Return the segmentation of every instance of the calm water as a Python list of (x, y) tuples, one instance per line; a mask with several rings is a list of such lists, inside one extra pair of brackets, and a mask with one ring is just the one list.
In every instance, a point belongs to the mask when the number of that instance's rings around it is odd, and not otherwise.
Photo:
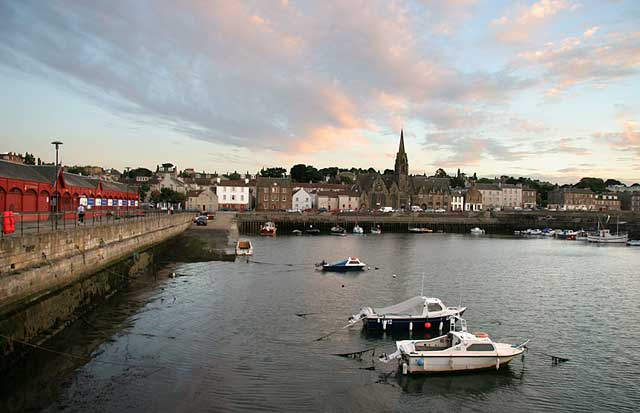
[[(476, 237), (459, 235), (386, 234), (379, 236), (252, 238), (257, 263), (223, 262), (178, 265), (175, 271), (186, 276), (173, 279), (163, 278), (149, 286), (125, 292), (81, 322), (77, 322), (48, 345), (65, 352), (93, 351), (93, 360), (85, 363), (47, 355), (35, 360), (38, 379), (28, 380), (13, 391), (14, 405), (68, 411), (215, 411), (278, 410), (297, 411), (494, 411), (498, 410), (631, 411), (640, 403), (640, 359), (637, 342), (640, 331), (640, 248), (587, 245), (570, 241)], [(488, 331), (494, 339), (516, 342), (525, 337), (532, 340), (524, 362), (518, 358), (505, 370), (455, 376), (405, 377), (397, 374), (397, 363), (381, 364), (366, 356), (360, 361), (333, 355), (375, 347), (377, 353), (395, 350), (392, 337), (365, 337), (360, 328), (342, 329), (348, 316), (364, 305), (389, 305), (419, 294), (423, 272), (425, 294), (441, 298), (447, 304), (469, 306), (466, 316), (470, 330)], [(313, 264), (323, 259), (336, 260), (354, 254), (376, 269), (355, 275), (329, 274), (315, 271)], [(554, 366), (544, 352), (571, 359), (566, 363)], [(295, 313), (317, 313), (301, 318)], [(337, 330), (325, 340), (314, 340)]]

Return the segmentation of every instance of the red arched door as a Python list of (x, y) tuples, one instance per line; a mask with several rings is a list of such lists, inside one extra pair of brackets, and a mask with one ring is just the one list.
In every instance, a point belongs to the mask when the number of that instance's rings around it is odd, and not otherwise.
[(0, 211), (4, 211), (6, 210), (5, 205), (6, 197), (6, 193), (4, 189), (2, 188), (0, 188)]
[(18, 188), (13, 188), (7, 195), (6, 204), (6, 208), (11, 211), (18, 212), (22, 212), (22, 191)]
[(30, 189), (25, 192), (23, 198), (23, 212), (27, 212), (31, 213), (37, 211), (37, 194), (35, 191)]

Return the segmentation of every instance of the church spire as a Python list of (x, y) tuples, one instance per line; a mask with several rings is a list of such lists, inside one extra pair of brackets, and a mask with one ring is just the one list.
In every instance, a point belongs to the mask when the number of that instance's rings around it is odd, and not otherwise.
[(401, 132), (399, 148), (399, 153), (405, 153), (404, 143), (403, 132), (403, 128), (401, 128)]

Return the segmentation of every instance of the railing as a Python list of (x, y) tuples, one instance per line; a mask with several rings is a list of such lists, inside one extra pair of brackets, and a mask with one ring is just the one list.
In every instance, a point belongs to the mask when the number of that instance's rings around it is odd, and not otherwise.
[(4, 217), (0, 215), (0, 238), (9, 237), (22, 236), (28, 234), (33, 234), (53, 232), (82, 227), (94, 227), (156, 218), (173, 214), (193, 214), (193, 211), (177, 210), (173, 211), (161, 210), (137, 209), (122, 209), (120, 210), (106, 210), (102, 211), (98, 210), (87, 211), (82, 219), (76, 211), (48, 212), (34, 212), (14, 213), (15, 231), (12, 233), (5, 234), (3, 230), (4, 226)]

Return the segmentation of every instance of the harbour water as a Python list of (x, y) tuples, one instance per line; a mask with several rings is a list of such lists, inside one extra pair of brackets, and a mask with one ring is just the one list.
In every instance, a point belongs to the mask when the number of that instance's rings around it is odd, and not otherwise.
[[(177, 279), (163, 273), (156, 279), (140, 280), (45, 344), (60, 353), (91, 354), (90, 360), (36, 351), (30, 360), (2, 380), (1, 411), (29, 409), (52, 411), (336, 411), (633, 411), (640, 402), (640, 357), (636, 343), (640, 333), (640, 249), (621, 246), (598, 246), (569, 241), (443, 234), (387, 234), (383, 235), (251, 238), (256, 253), (251, 261), (173, 264)], [(448, 305), (465, 305), (470, 331), (487, 331), (496, 341), (517, 342), (530, 337), (529, 352), (503, 370), (450, 376), (408, 377), (398, 374), (396, 363), (380, 364), (367, 354), (360, 361), (334, 355), (375, 347), (377, 354), (394, 351), (394, 337), (365, 335), (360, 328), (343, 329), (349, 315), (356, 313), (361, 305), (390, 305), (419, 294), (424, 273), (424, 294), (440, 298)], [(356, 275), (316, 272), (315, 262), (338, 260), (349, 255), (357, 256), (372, 268)], [(549, 354), (570, 359), (554, 366)]]

